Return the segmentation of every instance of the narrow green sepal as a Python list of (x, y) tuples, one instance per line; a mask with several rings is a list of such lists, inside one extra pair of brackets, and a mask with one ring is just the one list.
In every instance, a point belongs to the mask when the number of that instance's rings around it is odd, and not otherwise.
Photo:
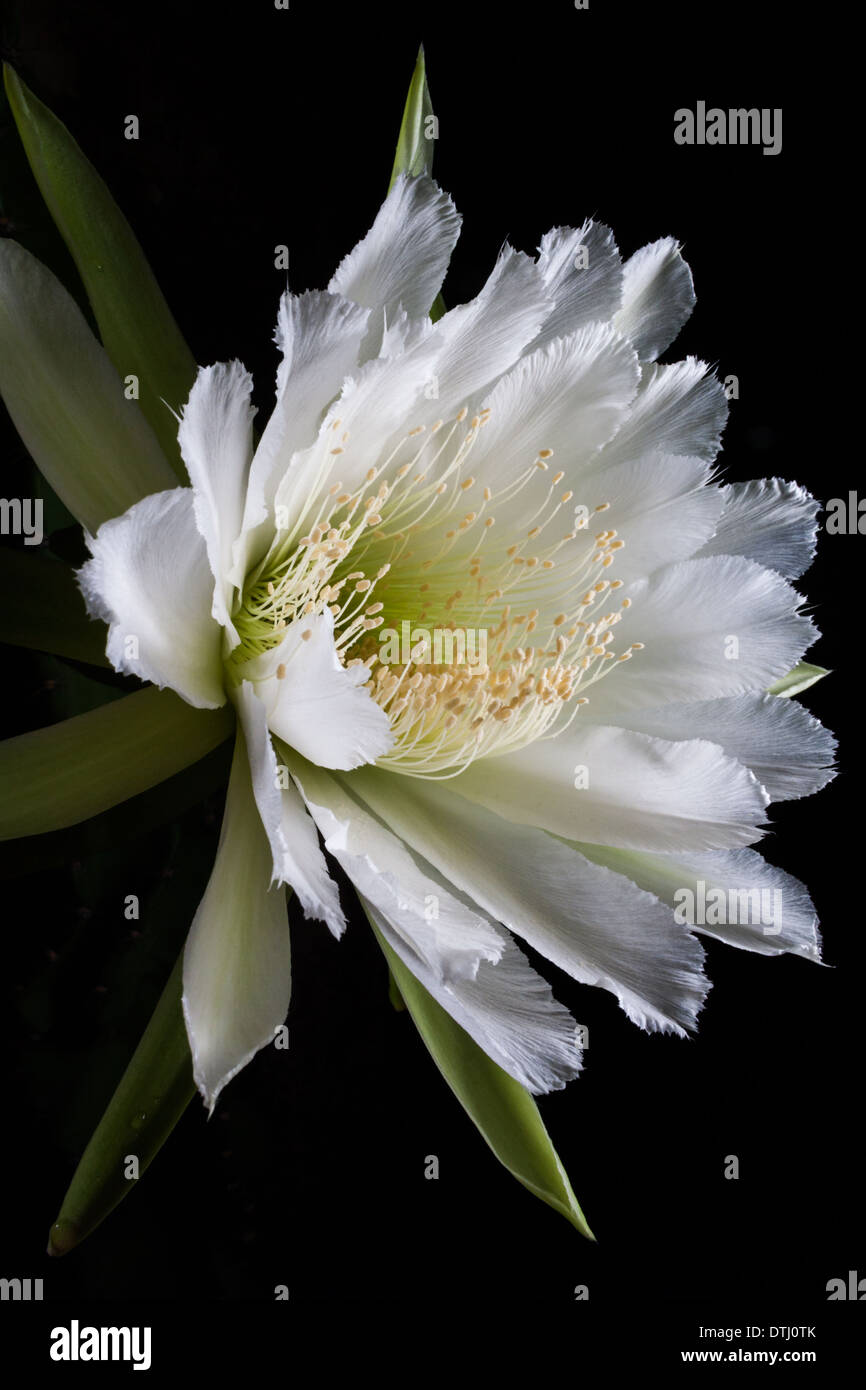
[(50, 212), (72, 255), (85, 286), (106, 352), (123, 380), (132, 374), (139, 379), (139, 404), (177, 477), (186, 485), (188, 479), (177, 444), (177, 423), (167, 405), (177, 412), (186, 401), (196, 374), (196, 363), (172, 315), (132, 229), (105, 184), (67, 129), (27, 87), (8, 64), (3, 64), (7, 96), (31, 168)]
[(152, 787), (202, 758), (229, 736), (235, 724), (231, 705), (215, 710), (196, 710), (170, 691), (149, 687), (85, 713), (0, 743), (0, 839), (39, 834), (74, 825)]
[(442, 1075), (497, 1158), (514, 1177), (534, 1195), (560, 1213), (584, 1238), (595, 1240), (578, 1203), (566, 1173), (544, 1125), (535, 1102), (526, 1089), (497, 1065), (429, 994), (384, 939), (375, 922), (369, 905), (362, 897), (361, 902), (407, 1008), (425, 1044)]
[(107, 667), (105, 624), (89, 619), (82, 594), (71, 568), (45, 548), (38, 547), (31, 551), (0, 548), (0, 591), (8, 597), (0, 607), (0, 642), (85, 662), (92, 665)]
[[(196, 1094), (192, 1073), (192, 1063), (181, 1007), (183, 951), (181, 952), (149, 1023), (79, 1163), (49, 1234), (48, 1255), (65, 1255), (87, 1237), (136, 1185)], [(128, 1176), (132, 1156), (137, 1160), (138, 1179)]]
[(783, 697), (791, 697), (804, 691), (831, 672), (827, 669), (805, 662), (801, 662), (786, 675), (770, 687), (768, 693)]

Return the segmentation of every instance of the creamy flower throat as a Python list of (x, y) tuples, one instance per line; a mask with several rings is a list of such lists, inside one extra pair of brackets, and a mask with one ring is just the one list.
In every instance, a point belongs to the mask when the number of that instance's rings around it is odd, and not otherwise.
[[(623, 582), (604, 577), (624, 543), (613, 531), (591, 527), (610, 505), (575, 506), (562, 471), (551, 472), (551, 449), (542, 449), (518, 478), (498, 491), (479, 482), (468, 466), (473, 447), (491, 415), (487, 409), (469, 420), (466, 406), (450, 420), (412, 428), (382, 464), (368, 468), (358, 484), (343, 486), (340, 464), (351, 464), (351, 434), (335, 419), (316, 448), (314, 482), (296, 519), (287, 527), (277, 505), (278, 533), (267, 555), (249, 578), (233, 620), (241, 642), (229, 659), (242, 679), (244, 663), (278, 645), (290, 625), (330, 611), (338, 656), (345, 667), (365, 665), (372, 674), (366, 688), (389, 717), (395, 744), (378, 762), (398, 771), (426, 777), (455, 775), (478, 756), (513, 751), (548, 732), (569, 703), (572, 717), (588, 698), (582, 693), (617, 662), (627, 661), (640, 642), (616, 655), (613, 629), (631, 600), (616, 596)], [(486, 632), (485, 662), (443, 665), (414, 657), (430, 656), (417, 643), (409, 660), (391, 664), (382, 636), (409, 618), (413, 625)], [(497, 511), (508, 510), (512, 523), (496, 531)]]

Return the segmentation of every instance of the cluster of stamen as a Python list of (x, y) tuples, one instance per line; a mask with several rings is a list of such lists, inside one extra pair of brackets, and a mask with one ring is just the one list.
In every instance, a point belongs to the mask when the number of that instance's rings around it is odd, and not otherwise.
[[(551, 473), (552, 449), (541, 449), (529, 467), (497, 493), (466, 473), (468, 458), (491, 413), (485, 410), (468, 421), (465, 406), (450, 422), (416, 427), (354, 487), (331, 481), (350, 438), (336, 419), (320, 442), (310, 499), (288, 530), (281, 532), (248, 588), (234, 622), (243, 641), (236, 658), (242, 660), (277, 645), (288, 624), (329, 611), (333, 619), (337, 652), (346, 666), (367, 665), (372, 677), (366, 688), (389, 716), (395, 744), (380, 762), (402, 772), (425, 777), (453, 777), (478, 756), (504, 753), (560, 732), (588, 700), (585, 692), (618, 662), (628, 661), (641, 642), (616, 655), (613, 630), (631, 601), (616, 594), (623, 581), (605, 577), (624, 543), (611, 528), (591, 533), (590, 521), (609, 509), (606, 501), (592, 508), (574, 506), (562, 472)], [(545, 492), (526, 521), (523, 540), (500, 549), (496, 546), (493, 509), (508, 508), (525, 488), (534, 496), (541, 482)], [(462, 657), (443, 667), (416, 631), (425, 622), (458, 639), (445, 646)], [(408, 627), (412, 634), (410, 651), (403, 641), (399, 661), (387, 656), (378, 628), (391, 621), (390, 634)], [(565, 532), (554, 523), (564, 508), (571, 524)]]

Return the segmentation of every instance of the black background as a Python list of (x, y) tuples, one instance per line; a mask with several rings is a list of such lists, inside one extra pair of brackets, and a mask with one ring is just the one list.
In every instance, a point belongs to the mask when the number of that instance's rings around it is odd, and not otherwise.
[[(145, 1023), (205, 884), (219, 827), (219, 795), (161, 827), (94, 854), (92, 841), (29, 843), (2, 860), (14, 1080), (5, 1089), (3, 1274), (44, 1276), (49, 1299), (272, 1300), (275, 1284), (288, 1284), (292, 1301), (425, 1302), (428, 1310), (492, 1299), (504, 1307), (538, 1300), (569, 1315), (575, 1284), (588, 1283), (593, 1315), (659, 1301), (722, 1309), (734, 1300), (779, 1322), (826, 1307), (826, 1280), (866, 1266), (859, 1187), (862, 884), (848, 820), (859, 818), (856, 706), (842, 689), (855, 681), (858, 632), (856, 569), (864, 539), (822, 534), (818, 560), (802, 582), (825, 636), (810, 657), (836, 670), (804, 702), (841, 736), (841, 776), (816, 800), (774, 807), (766, 856), (809, 882), (823, 923), (827, 969), (706, 944), (713, 987), (694, 1040), (641, 1035), (606, 993), (582, 988), (545, 966), (558, 995), (591, 1030), (583, 1077), (540, 1107), (600, 1244), (592, 1248), (499, 1167), (440, 1078), (407, 1017), (389, 1008), (384, 964), (362, 918), (340, 943), (293, 912), (294, 978), (289, 1052), (266, 1051), (231, 1084), (209, 1125), (196, 1101), (140, 1185), (100, 1231), (64, 1261), (44, 1258), (45, 1236), (80, 1153)], [(808, 28), (783, 4), (571, 4), (425, 6), (224, 4), (64, 5), (18, 0), (6, 7), (4, 56), (69, 127), (129, 217), (198, 362), (240, 357), (254, 373), (264, 419), (273, 395), (275, 309), (286, 275), (274, 269), (274, 246), (289, 245), (291, 289), (324, 286), (338, 260), (366, 230), (386, 190), (405, 92), (422, 38), (440, 134), (434, 171), (465, 218), (444, 296), (453, 305), (478, 291), (504, 238), (531, 252), (547, 227), (595, 216), (612, 226), (624, 255), (662, 234), (680, 238), (695, 276), (698, 308), (665, 360), (694, 353), (740, 379), (721, 455), (727, 478), (795, 477), (823, 500), (859, 487), (861, 460), (844, 441), (861, 394), (838, 336), (850, 295), (839, 142), (844, 120), (825, 74), (831, 38), (811, 9)], [(710, 105), (784, 108), (783, 151), (674, 145), (673, 111), (701, 99)], [(8, 733), (54, 721), (88, 696), (69, 664), (7, 651)], [(4, 108), (0, 130), (0, 191), (7, 230), (44, 255), (73, 288), (75, 271), (45, 229)], [(7, 425), (3, 493), (10, 497), (27, 464)], [(141, 894), (142, 921), (123, 921), (123, 896)], [(423, 1179), (425, 1155), (439, 1155), (440, 1181)], [(124, 116), (139, 115), (140, 140), (124, 140)], [(740, 1180), (723, 1178), (727, 1154), (740, 1156)]]

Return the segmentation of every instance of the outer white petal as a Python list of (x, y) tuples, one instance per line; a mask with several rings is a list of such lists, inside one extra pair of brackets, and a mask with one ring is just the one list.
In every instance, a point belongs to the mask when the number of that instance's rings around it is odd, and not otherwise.
[(191, 928), (184, 955), (183, 982), (183, 1010), (192, 1054), (194, 1079), (211, 1112), (222, 1089), (260, 1049), (273, 1040), (275, 1030), (285, 1021), (290, 999), (290, 946), (284, 887), (268, 888), (271, 872), (271, 852), (254, 800), (243, 736), (238, 735), (219, 844), (213, 871)]
[[(695, 893), (695, 908), (700, 900), (699, 882), (704, 884), (704, 896), (714, 889), (722, 889), (728, 901), (724, 912), (730, 921), (710, 925), (698, 922), (692, 929), (733, 946), (765, 955), (796, 953), (816, 962), (820, 961), (820, 939), (815, 911), (806, 887), (795, 878), (765, 861), (757, 852), (747, 849), (699, 855), (678, 854), (654, 855), (616, 850), (596, 845), (579, 846), (588, 857), (628, 877), (672, 907), (681, 908), (689, 901), (678, 895), (683, 888)], [(760, 902), (752, 895), (762, 893)]]
[(377, 759), (391, 748), (393, 741), (388, 717), (363, 686), (371, 674), (365, 665), (344, 668), (337, 654), (331, 612), (290, 623), (280, 644), (242, 666), (243, 679), (253, 682), (258, 698), (263, 702), (271, 731), (310, 761), (325, 767), (347, 770)]
[(369, 311), (337, 295), (310, 291), (299, 296), (286, 293), (281, 297), (275, 339), (283, 355), (277, 374), (277, 397), (275, 407), (265, 428), (251, 464), (243, 514), (242, 533), (234, 548), (233, 582), (239, 588), (253, 563), (265, 552), (273, 532), (275, 496), (279, 484), (288, 471), (295, 453), (310, 446), (315, 441), (322, 415), (358, 363), (361, 345), (368, 326)]
[(377, 312), (371, 315), (371, 329), (382, 322), (382, 311), (389, 320), (401, 305), (412, 318), (426, 315), (440, 289), (460, 228), (460, 219), (450, 198), (426, 174), (413, 178), (401, 174), (396, 180), (367, 235), (343, 260), (328, 285), (328, 289)]
[(268, 727), (265, 708), (250, 682), (245, 681), (235, 690), (235, 702), (243, 727), (255, 799), (272, 851), (273, 863), (271, 883), (288, 883), (297, 895), (306, 916), (324, 920), (337, 938), (341, 935), (346, 926), (337, 888), (329, 874), (326, 862), (320, 848), (316, 829), (285, 769), (281, 775)]
[[(811, 795), (832, 780), (836, 739), (802, 706), (793, 700), (757, 693), (744, 695), (690, 703), (673, 704), (608, 716), (613, 724), (669, 740), (709, 739), (719, 744), (728, 755), (749, 767), (774, 802)], [(586, 712), (592, 721), (591, 705)]]
[(581, 1070), (576, 1026), (569, 1012), (554, 999), (547, 983), (531, 967), (509, 937), (502, 957), (496, 965), (482, 963), (474, 980), (454, 980), (446, 986), (432, 973), (393, 926), (390, 918), (370, 901), (364, 904), (382, 935), (426, 989), (451, 1016), (496, 1063), (534, 1095), (561, 1089)]
[(764, 690), (794, 667), (818, 635), (811, 621), (798, 612), (802, 599), (779, 575), (741, 557), (716, 556), (686, 560), (663, 568), (624, 591), (633, 601), (616, 630), (616, 651), (624, 650), (631, 640), (645, 643), (645, 647), (588, 692), (594, 718), (605, 719), (613, 712)]
[(668, 237), (644, 246), (627, 261), (623, 269), (622, 307), (613, 320), (615, 327), (629, 338), (642, 360), (655, 359), (673, 342), (690, 315), (696, 302), (691, 271), (681, 256), (679, 246), (673, 238)]
[(216, 708), (225, 703), (221, 657), (222, 631), (212, 616), (213, 578), (202, 539), (195, 522), (192, 489), (178, 488), (143, 498), (122, 515), (102, 524), (95, 537), (87, 537), (92, 557), (77, 574), (90, 613), (110, 623), (106, 653), (114, 668), (176, 691), (188, 703), (199, 708)]
[(504, 949), (503, 937), (489, 922), (458, 899), (410, 851), (333, 777), (288, 755), (289, 765), (308, 808), (324, 838), (326, 849), (336, 858), (357, 888), (387, 916), (396, 932), (439, 981), (450, 983), (457, 979), (474, 979), (482, 961), (499, 961)]
[(692, 1026), (709, 986), (702, 972), (703, 953), (697, 941), (655, 897), (634, 887), (628, 878), (599, 868), (569, 846), (530, 826), (517, 826), (455, 793), (453, 783), (446, 786), (427, 780), (396, 777), (379, 769), (363, 769), (351, 776), (351, 785), (392, 828), (479, 906), (578, 981), (612, 990), (631, 1019), (644, 1028), (682, 1031)]
[(230, 618), (235, 590), (230, 577), (233, 545), (241, 530), (252, 447), (252, 421), (255, 413), (250, 400), (253, 380), (239, 361), (200, 368), (179, 426), (178, 440), (194, 491), (196, 522), (206, 544), (208, 558), (214, 579), (212, 616), (225, 628), (227, 650), (238, 645), (239, 639)]
[(650, 365), (643, 368), (639, 389), (626, 418), (616, 436), (606, 447), (603, 458), (607, 464), (634, 459), (653, 451), (712, 460), (717, 454), (728, 408), (723, 388), (705, 364), (691, 357), (671, 365)]
[(780, 573), (787, 578), (797, 578), (809, 567), (815, 554), (818, 504), (810, 494), (798, 484), (775, 478), (733, 484), (722, 488), (724, 507), (715, 535), (702, 547), (701, 554), (731, 554), (744, 556)]
[(580, 228), (553, 228), (543, 236), (539, 249), (538, 266), (554, 302), (553, 308), (532, 348), (537, 348), (559, 336), (567, 336), (590, 322), (610, 322), (619, 308), (622, 295), (622, 264), (612, 232), (602, 224), (588, 221)]
[(665, 851), (688, 847), (694, 850), (740, 847), (758, 839), (768, 798), (754, 776), (715, 744), (701, 739), (680, 744), (599, 725), (573, 726), (555, 738), (541, 740), (514, 753), (480, 759), (459, 775), (459, 792), (509, 820), (538, 827), (571, 840), (581, 840), (624, 847)]

